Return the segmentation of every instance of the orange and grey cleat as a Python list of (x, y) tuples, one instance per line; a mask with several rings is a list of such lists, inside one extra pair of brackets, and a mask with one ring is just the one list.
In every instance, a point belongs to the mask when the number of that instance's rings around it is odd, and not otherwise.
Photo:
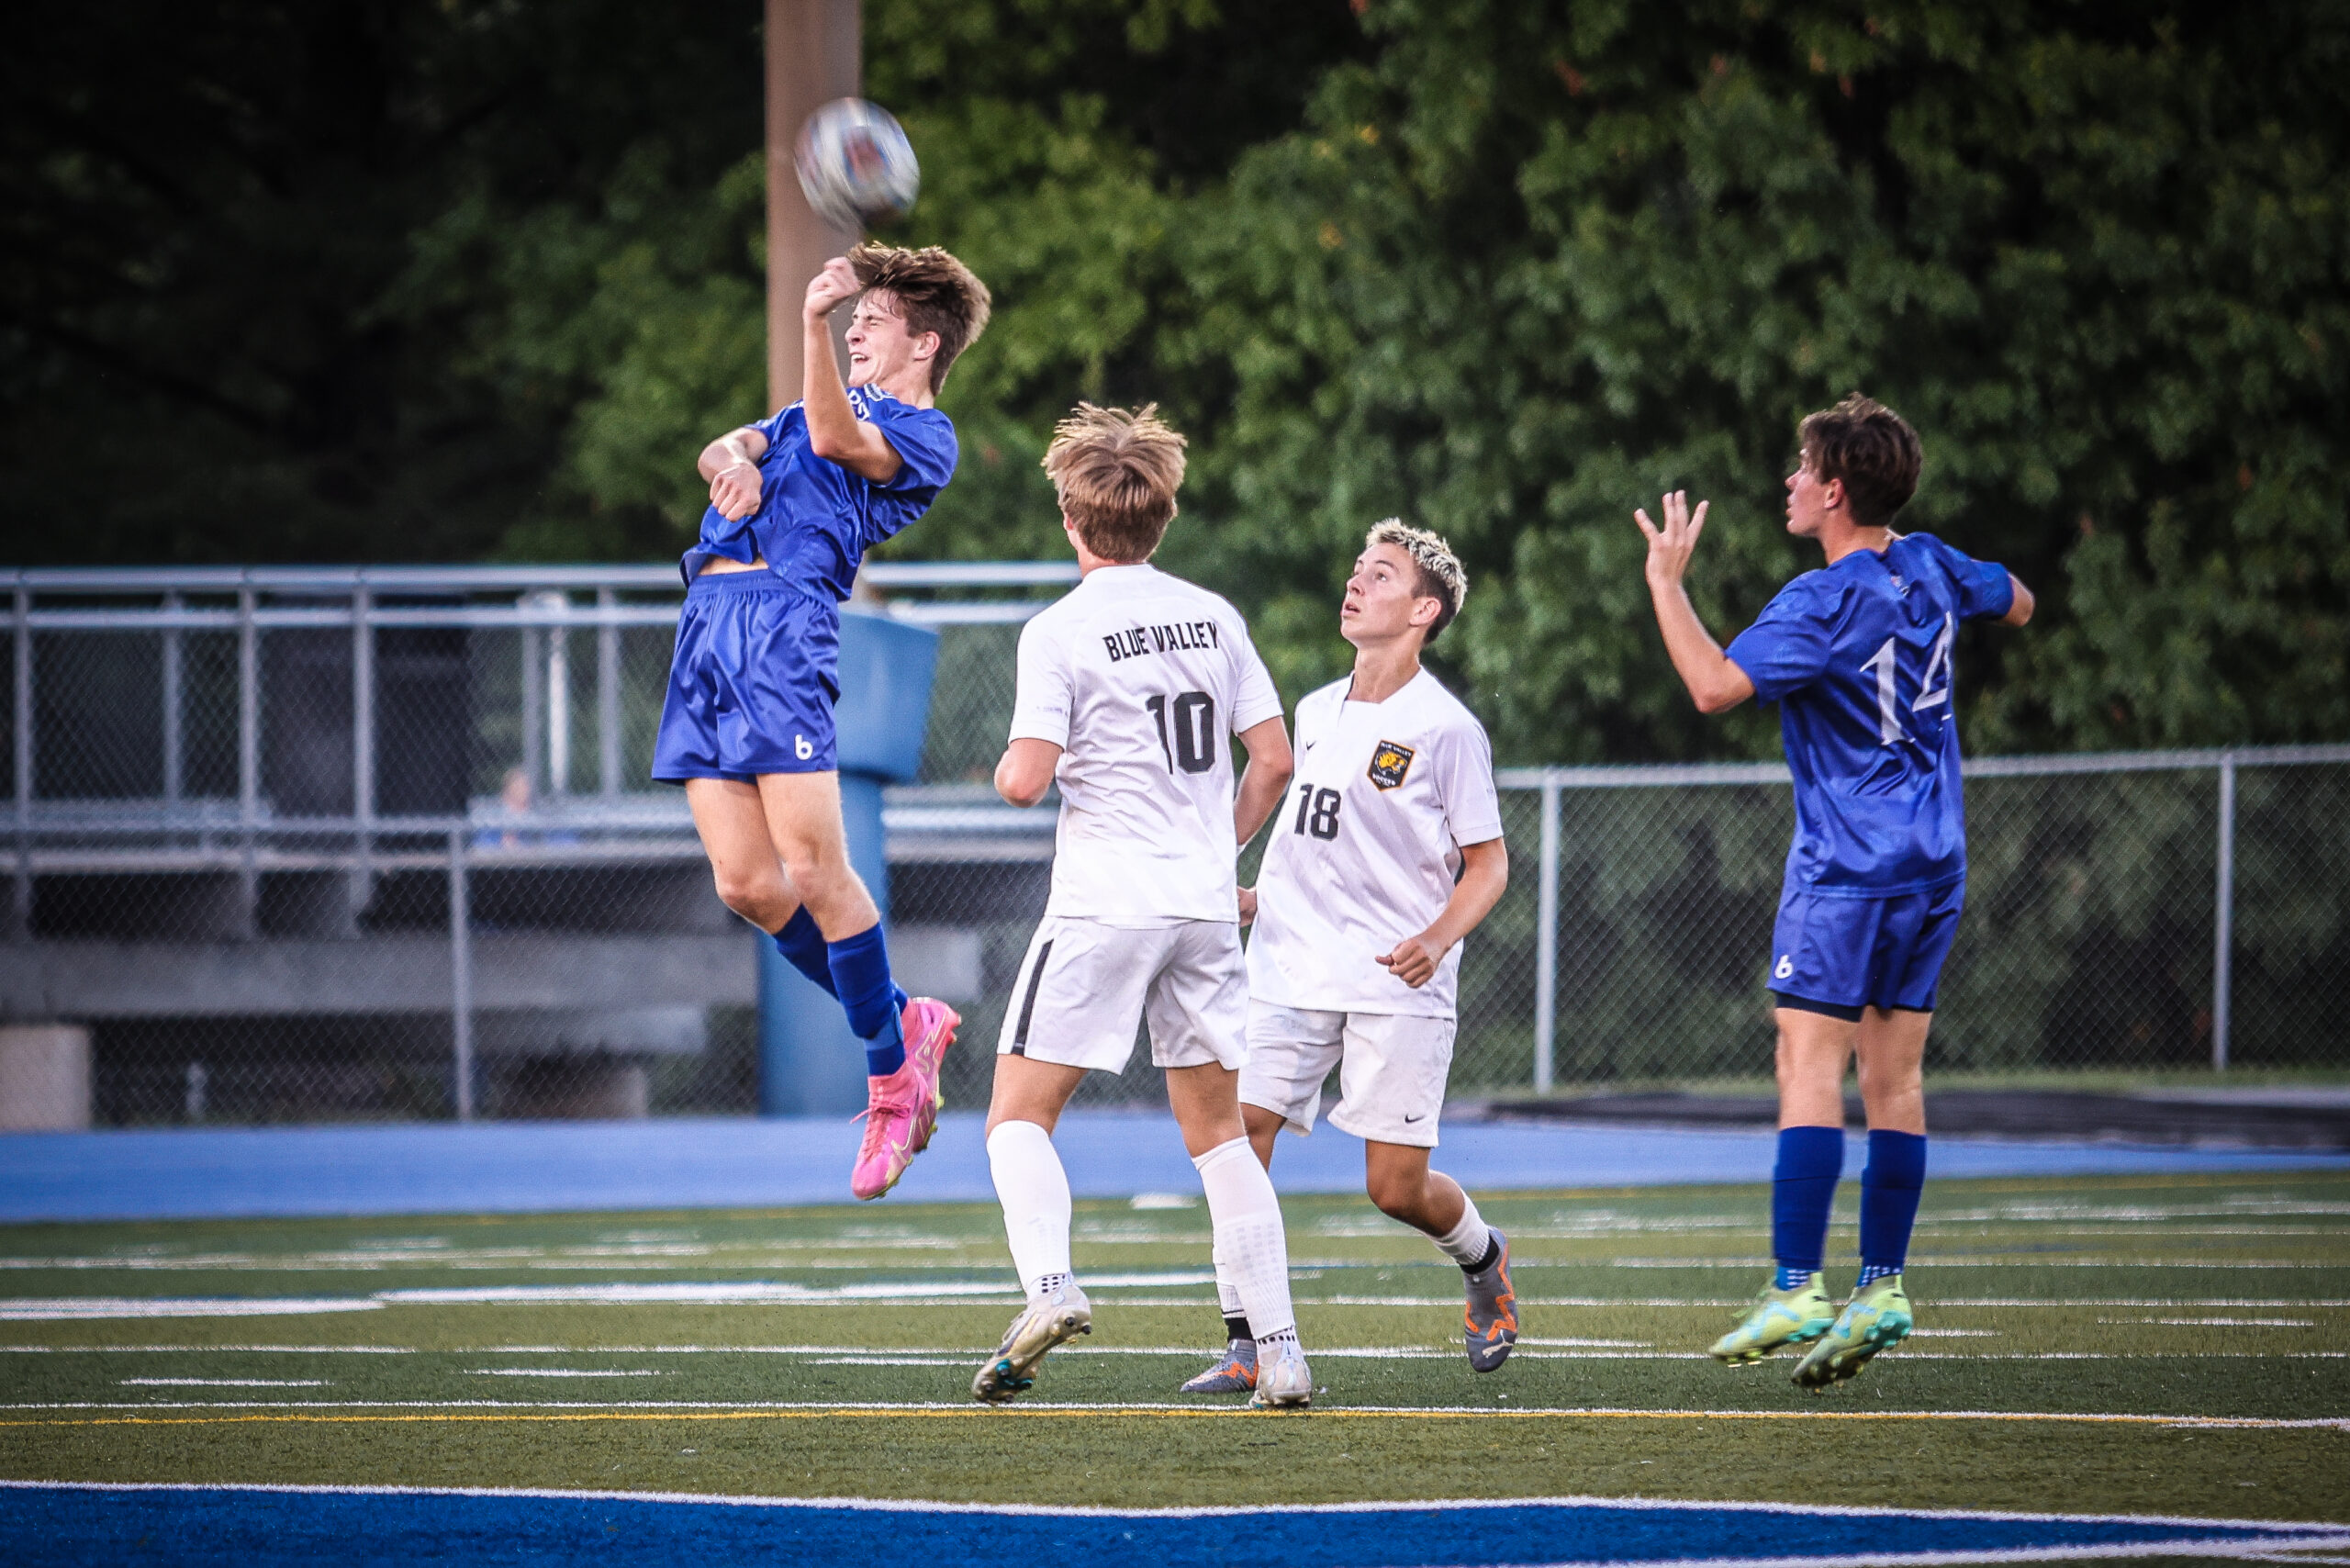
[(1496, 1228), (1492, 1231), (1492, 1249), (1499, 1253), (1485, 1270), (1466, 1274), (1465, 1341), (1472, 1371), (1482, 1373), (1495, 1371), (1508, 1359), (1518, 1334), (1514, 1292), (1508, 1271), (1508, 1238)]
[(1252, 1394), (1258, 1383), (1257, 1352), (1254, 1338), (1235, 1338), (1230, 1341), (1223, 1359), (1181, 1385), (1180, 1392), (1186, 1394)]

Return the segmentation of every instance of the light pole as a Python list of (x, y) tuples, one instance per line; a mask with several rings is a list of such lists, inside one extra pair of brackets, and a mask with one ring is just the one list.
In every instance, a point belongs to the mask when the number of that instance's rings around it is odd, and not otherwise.
[(767, 360), (770, 410), (799, 401), (802, 384), (800, 311), (808, 283), (829, 259), (841, 254), (860, 237), (855, 230), (834, 228), (810, 209), (799, 185), (793, 161), (795, 140), (807, 117), (824, 102), (858, 94), (861, 81), (861, 18), (859, 0), (767, 0), (765, 18), (767, 267)]

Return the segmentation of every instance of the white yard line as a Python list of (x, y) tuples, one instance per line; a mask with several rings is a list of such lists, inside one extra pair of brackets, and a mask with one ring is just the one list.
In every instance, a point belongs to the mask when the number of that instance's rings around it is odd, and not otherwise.
[[(755, 1414), (760, 1412), (950, 1413), (994, 1419), (1019, 1413), (1170, 1415), (1264, 1419), (1244, 1405), (1160, 1401), (1024, 1401), (993, 1409), (967, 1400), (888, 1401), (512, 1401), (479, 1400), (316, 1401), (61, 1402), (0, 1405), (0, 1411), (330, 1411), (352, 1410), (536, 1412)], [(2077, 1424), (2224, 1429), (2350, 1431), (2350, 1417), (2297, 1418), (2139, 1413), (1967, 1410), (1694, 1409), (1602, 1406), (1394, 1406), (1323, 1403), (1314, 1406), (1314, 1415), (1372, 1417), (1516, 1420), (1539, 1418)]]
[(324, 1387), (331, 1385), (323, 1380), (291, 1380), (171, 1378), (146, 1377), (119, 1380), (122, 1386), (274, 1387)]
[[(831, 1289), (753, 1282), (684, 1286), (610, 1283), (574, 1287), (520, 1286), (440, 1291), (386, 1292), (368, 1296), (320, 1298), (185, 1298), (82, 1297), (0, 1299), (0, 1321), (50, 1321), (277, 1316), (375, 1311), (388, 1306), (597, 1305), (740, 1305), (822, 1307), (874, 1305), (915, 1307), (999, 1305), (1017, 1298), (1016, 1285), (972, 1282), (951, 1288), (881, 1283)], [(2350, 1298), (2108, 1297), (1926, 1296), (1920, 1302), (1927, 1309), (2338, 1310), (2350, 1307)], [(1521, 1303), (1530, 1307), (1584, 1309), (1724, 1309), (1747, 1305), (1746, 1298), (1661, 1296), (1627, 1297), (1555, 1296), (1521, 1292)], [(1335, 1294), (1295, 1296), (1299, 1305), (1459, 1308), (1460, 1296)], [(1213, 1305), (1213, 1298), (1108, 1295), (1104, 1304), (1131, 1307), (1193, 1307)], [(364, 1347), (186, 1347), (151, 1349), (362, 1351)], [(0, 1345), (0, 1354), (115, 1348)], [(1135, 1275), (1086, 1279), (1089, 1287), (1117, 1291)]]
[(653, 1377), (670, 1375), (657, 1370), (617, 1369), (498, 1368), (494, 1369), (466, 1369), (469, 1375), (565, 1379), (594, 1378)]

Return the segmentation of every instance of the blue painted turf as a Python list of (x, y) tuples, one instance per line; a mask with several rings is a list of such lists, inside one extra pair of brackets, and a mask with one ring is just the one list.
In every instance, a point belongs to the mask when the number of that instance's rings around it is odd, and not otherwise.
[(1874, 1512), (1582, 1501), (1258, 1510), (1235, 1515), (979, 1510), (902, 1505), (876, 1509), (762, 1499), (738, 1501), (587, 1495), (204, 1488), (11, 1486), (0, 1491), (0, 1557), (20, 1566), (120, 1562), (162, 1564), (403, 1563), (419, 1561), (709, 1564), (894, 1562), (1065, 1568), (1149, 1562), (1156, 1568), (1410, 1568), (1436, 1564), (1781, 1561), (1900, 1553), (1981, 1554), (2095, 1549), (2231, 1555), (2251, 1551), (2344, 1545), (2350, 1532), (2330, 1528), (2152, 1519)]
[[(0, 1135), (0, 1222), (62, 1220), (769, 1206), (848, 1202), (847, 1179), (860, 1128), (844, 1117), (581, 1123), (375, 1126)], [(1775, 1133), (1467, 1124), (1446, 1127), (1436, 1164), (1478, 1191), (1764, 1182), (1772, 1170)], [(2350, 1154), (1942, 1139), (1932, 1143), (1930, 1177), (2172, 1174), (2350, 1168)], [(1124, 1197), (1143, 1192), (1196, 1193), (1198, 1182), (1171, 1119), (1163, 1113), (1093, 1111), (1068, 1113), (1056, 1135), (1077, 1196)], [(946, 1114), (930, 1150), (917, 1160), (889, 1203), (993, 1201), (979, 1113)], [(1363, 1171), (1361, 1141), (1326, 1126), (1307, 1138), (1282, 1137), (1273, 1174), (1286, 1193), (1360, 1191)], [(1859, 1169), (1863, 1145), (1854, 1138), (1846, 1169)]]

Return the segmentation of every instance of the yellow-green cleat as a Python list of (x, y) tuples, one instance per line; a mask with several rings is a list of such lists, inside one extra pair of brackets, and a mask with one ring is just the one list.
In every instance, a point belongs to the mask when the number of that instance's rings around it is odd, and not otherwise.
[(1830, 1327), (1797, 1363), (1792, 1377), (1797, 1386), (1816, 1391), (1853, 1377), (1880, 1351), (1893, 1348), (1913, 1332), (1914, 1317), (1899, 1273), (1884, 1276), (1857, 1290)]
[(1825, 1290), (1820, 1273), (1813, 1272), (1802, 1284), (1785, 1291), (1767, 1285), (1732, 1330), (1712, 1345), (1708, 1354), (1732, 1366), (1753, 1364), (1786, 1345), (1805, 1345), (1827, 1333), (1837, 1319), (1834, 1304)]

